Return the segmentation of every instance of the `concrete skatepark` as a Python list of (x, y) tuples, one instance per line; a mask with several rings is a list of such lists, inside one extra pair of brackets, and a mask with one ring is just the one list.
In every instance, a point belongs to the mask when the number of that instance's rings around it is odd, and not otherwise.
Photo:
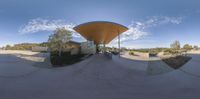
[[(35, 66), (38, 60), (28, 60), (27, 58), (17, 57), (18, 54), (7, 54), (3, 53), (5, 54), (0, 54), (0, 99), (20, 99), (24, 98), (29, 99), (64, 99), (68, 98), (73, 99), (89, 99), (93, 98), (98, 99), (119, 99), (123, 98), (130, 99), (136, 98), (143, 99), (149, 98), (150, 99), (160, 98), (165, 99), (173, 98), (171, 99), (198, 99), (199, 95), (200, 87), (200, 72), (199, 74), (200, 69), (198, 65), (200, 64), (200, 55), (191, 55), (193, 59), (177, 70), (171, 69), (158, 60), (145, 61), (129, 59), (122, 57), (115, 56), (114, 55), (112, 59), (108, 59), (101, 54), (94, 55), (85, 60), (73, 65), (59, 68), (49, 68), (44, 65), (48, 64), (38, 64), (42, 66)], [(30, 56), (45, 57), (39, 54), (35, 55), (27, 55)]]
[[(158, 58), (156, 57), (148, 59), (145, 59), (137, 57), (131, 57), (126, 53), (120, 56), (116, 55), (112, 55), (112, 58), (108, 58), (103, 54), (96, 54), (78, 63), (71, 65), (63, 67), (57, 68), (52, 68), (48, 60), (49, 54), (40, 53), (17, 51), (0, 51), (0, 99), (67, 99), (65, 98), (74, 99), (136, 99), (170, 99), (198, 99), (200, 90), (200, 69), (198, 65), (200, 64), (200, 54), (191, 55), (192, 59), (182, 67), (176, 70), (171, 68), (163, 62)], [(120, 34), (129, 29), (127, 27), (115, 23), (102, 21), (100, 22), (91, 22), (79, 25), (74, 28), (79, 33), (88, 40), (93, 41), (96, 45), (103, 44), (104, 46), (117, 36), (118, 36), (118, 47), (120, 50)]]

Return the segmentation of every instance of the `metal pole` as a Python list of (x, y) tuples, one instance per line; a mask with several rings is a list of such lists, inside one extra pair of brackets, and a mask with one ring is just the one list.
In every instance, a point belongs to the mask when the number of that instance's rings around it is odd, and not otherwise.
[(104, 50), (104, 54), (106, 52), (105, 43), (103, 44), (104, 48), (103, 47)]
[(118, 44), (119, 54), (119, 58), (120, 56), (120, 38), (119, 29), (118, 32)]

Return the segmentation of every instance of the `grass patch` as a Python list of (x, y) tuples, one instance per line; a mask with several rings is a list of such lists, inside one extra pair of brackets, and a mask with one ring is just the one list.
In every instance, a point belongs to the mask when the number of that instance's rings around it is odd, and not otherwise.
[(166, 58), (162, 59), (162, 60), (171, 67), (175, 69), (177, 69), (184, 65), (186, 63), (192, 58), (188, 56), (177, 56), (175, 57)]

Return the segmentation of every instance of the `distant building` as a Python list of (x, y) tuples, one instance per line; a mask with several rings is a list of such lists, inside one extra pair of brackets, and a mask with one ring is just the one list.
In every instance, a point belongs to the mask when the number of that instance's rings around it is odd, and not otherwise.
[(35, 52), (47, 52), (48, 51), (48, 47), (35, 46), (33, 48), (32, 46), (32, 51)]
[(89, 41), (81, 43), (81, 53), (84, 54), (95, 54), (96, 52), (96, 46), (93, 41)]
[(71, 53), (71, 55), (75, 55), (79, 53), (84, 54), (95, 54), (96, 52), (96, 47), (93, 41), (82, 42), (82, 43), (77, 42), (73, 41), (70, 41), (67, 43), (70, 47), (70, 49), (69, 49)]
[[(72, 56), (73, 55), (76, 55), (81, 53), (82, 54), (95, 54), (96, 52), (96, 47), (93, 41), (82, 42), (82, 43), (74, 41), (69, 41), (68, 43), (67, 41), (65, 48), (62, 49), (62, 51), (70, 52)], [(44, 52), (48, 51), (48, 47), (34, 46), (33, 48), (32, 46), (32, 51), (35, 52)]]
[(81, 51), (81, 43), (73, 41), (70, 41), (66, 43), (70, 46), (70, 50), (69, 48), (71, 55), (76, 55), (80, 53)]

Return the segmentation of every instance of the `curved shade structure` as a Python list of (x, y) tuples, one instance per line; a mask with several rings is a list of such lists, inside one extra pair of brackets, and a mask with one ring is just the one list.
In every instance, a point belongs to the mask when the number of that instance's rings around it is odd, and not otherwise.
[(74, 27), (74, 30), (79, 33), (85, 38), (88, 40), (96, 42), (94, 43), (96, 44), (107, 44), (111, 41), (117, 36), (122, 33), (128, 30), (128, 28), (122, 25), (116, 23), (103, 21), (93, 21), (95, 22), (90, 22), (78, 25), (79, 26)]

